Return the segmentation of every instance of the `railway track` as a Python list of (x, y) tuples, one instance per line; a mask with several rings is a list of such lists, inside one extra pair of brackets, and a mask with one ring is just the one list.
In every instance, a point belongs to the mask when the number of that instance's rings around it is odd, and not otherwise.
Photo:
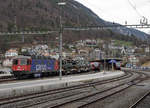
[(6, 83), (11, 82), (16, 80), (17, 79), (12, 76), (4, 76), (6, 77), (1, 77), (0, 80), (0, 85), (2, 83)]
[[(113, 82), (113, 83), (118, 81), (126, 79), (131, 78), (132, 75), (136, 73), (132, 73), (126, 72), (126, 75), (121, 77), (111, 79), (111, 80), (100, 81), (88, 83), (76, 86), (72, 86), (72, 87), (58, 89), (40, 93), (27, 95), (26, 96), (10, 98), (8, 99), (2, 99), (0, 100), (0, 104), (1, 108), (10, 107), (8, 106), (14, 107), (12, 106), (17, 107), (15, 106), (23, 108), (30, 107), (37, 107), (38, 105), (45, 104), (45, 103), (60, 100), (69, 97), (81, 97), (76, 100), (76, 98), (75, 98), (71, 101), (67, 102), (61, 101), (64, 103), (51, 105), (46, 105), (46, 107), (50, 107), (48, 106), (54, 107), (58, 107), (70, 103), (68, 102), (73, 102), (81, 99), (86, 98), (97, 95), (100, 93), (104, 93), (104, 91), (110, 91), (111, 89), (115, 89), (116, 87), (109, 88), (109, 89), (98, 92), (100, 91), (97, 88), (97, 86), (100, 86), (104, 84), (108, 84)], [(89, 89), (97, 89), (96, 93), (95, 91), (88, 94), (89, 93)], [(121, 85), (117, 85), (118, 87), (122, 85), (122, 86), (129, 82), (129, 81), (124, 84), (122, 83)], [(86, 95), (87, 93), (88, 95), (88, 96)], [(139, 74), (138, 76), (140, 76)]]
[[(140, 108), (142, 106), (138, 107), (141, 103), (142, 101), (143, 103), (143, 100), (147, 98), (149, 96), (150, 98), (150, 91), (149, 91), (146, 93), (139, 99), (133, 104), (128, 108)], [(143, 106), (142, 108), (144, 108)]]
[(0, 83), (4, 83), (14, 81), (16, 79), (14, 78), (8, 78), (6, 79), (0, 79)]
[[(56, 105), (52, 106), (54, 104), (49, 104), (43, 107), (46, 108), (55, 108), (62, 107), (67, 108), (65, 107), (70, 108), (68, 107), (77, 108), (89, 107), (87, 106), (96, 102), (104, 99), (116, 94), (125, 90), (126, 89), (127, 89), (135, 84), (139, 83), (139, 82), (143, 81), (143, 78), (145, 79), (146, 77), (145, 75), (141, 75), (141, 73), (138, 77), (130, 81), (130, 82), (134, 82), (134, 84), (129, 84), (129, 85), (125, 83), (120, 84), (116, 86), (106, 89), (107, 90), (100, 91), (86, 95), (87, 96), (83, 95), (83, 96), (70, 101), (70, 100), (63, 103), (60, 103)], [(142, 76), (144, 77), (141, 79), (140, 79)]]

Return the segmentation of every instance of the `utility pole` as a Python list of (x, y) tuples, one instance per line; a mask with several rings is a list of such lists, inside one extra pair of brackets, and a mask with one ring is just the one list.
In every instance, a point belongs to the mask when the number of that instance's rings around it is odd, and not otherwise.
[(62, 6), (66, 5), (66, 2), (60, 2), (57, 4), (61, 7), (59, 7), (60, 11), (60, 17), (59, 15), (60, 21), (60, 25), (59, 38), (59, 66), (60, 64), (59, 72), (60, 70), (59, 75), (59, 79), (62, 80), (62, 40), (63, 30), (62, 17)]
[(105, 52), (104, 59), (104, 73), (105, 75), (106, 67), (106, 54)]

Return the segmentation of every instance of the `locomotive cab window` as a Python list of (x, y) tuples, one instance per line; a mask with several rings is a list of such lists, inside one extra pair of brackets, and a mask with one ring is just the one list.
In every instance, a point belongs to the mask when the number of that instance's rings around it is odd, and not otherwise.
[(27, 60), (25, 59), (21, 59), (20, 61), (20, 65), (27, 65)]
[(31, 60), (29, 58), (27, 61), (27, 65), (31, 65)]
[(18, 65), (18, 60), (13, 60), (13, 64), (16, 65)]

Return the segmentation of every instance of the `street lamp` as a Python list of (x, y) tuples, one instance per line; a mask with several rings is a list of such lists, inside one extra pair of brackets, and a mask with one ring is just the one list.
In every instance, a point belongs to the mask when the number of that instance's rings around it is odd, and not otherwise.
[(59, 69), (60, 73), (59, 71), (59, 77), (61, 81), (62, 77), (62, 38), (63, 30), (62, 17), (62, 6), (66, 5), (66, 2), (60, 2), (57, 4), (61, 7), (59, 8), (60, 10), (60, 17), (59, 15), (60, 21), (60, 25), (59, 38), (59, 60), (60, 64), (59, 62), (60, 68)]

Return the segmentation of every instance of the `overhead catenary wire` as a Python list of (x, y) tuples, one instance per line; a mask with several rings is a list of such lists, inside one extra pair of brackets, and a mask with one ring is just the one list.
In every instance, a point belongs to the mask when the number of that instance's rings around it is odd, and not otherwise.
[(140, 13), (136, 8), (136, 6), (133, 6), (131, 2), (129, 1), (131, 0), (128, 0), (128, 1), (133, 8), (136, 12), (141, 18), (140, 19), (140, 24), (143, 25), (148, 25), (148, 19), (144, 16), (140, 14)]
[[(110, 24), (112, 25), (100, 26), (83, 26), (77, 27), (79, 26), (69, 27), (71, 26), (67, 27), (68, 26), (64, 27), (63, 26), (63, 30), (67, 31), (71, 30), (70, 31), (74, 30), (72, 31), (76, 30), (74, 31), (81, 31), (94, 30), (98, 30), (109, 29), (119, 27), (121, 27), (125, 28), (123, 27), (134, 28), (150, 28), (150, 24), (144, 25), (138, 25), (140, 24), (136, 25), (130, 25), (124, 24), (126, 25), (112, 24), (114, 25)], [(11, 32), (0, 32), (0, 36), (7, 35), (5, 36), (13, 35), (11, 36), (18, 35), (27, 35), (25, 36), (30, 35), (36, 35), (34, 36), (39, 35), (43, 35), (55, 33), (59, 33), (59, 31), (57, 30), (53, 30), (55, 31), (27, 31), (29, 32), (25, 31)]]
[(56, 30), (54, 31), (25, 31), (11, 32), (0, 32), (0, 36), (3, 35), (13, 35), (11, 36), (16, 35), (45, 35), (43, 34), (47, 35), (46, 34), (58, 33), (58, 31)]
[[(134, 6), (132, 2), (134, 1), (130, 2), (132, 1), (128, 0), (129, 5), (131, 6), (138, 15), (139, 17), (143, 17), (143, 15), (137, 10), (136, 5)], [(134, 4), (135, 4), (135, 3), (134, 2)]]
[[(142, 24), (148, 24), (148, 19), (137, 10), (136, 5), (133, 0), (132, 1), (131, 3), (131, 0), (128, 0), (128, 2), (130, 5), (141, 19), (140, 20), (140, 24), (144, 25)], [(135, 5), (133, 5), (134, 2)], [(133, 2), (133, 3), (132, 4), (132, 2)]]
[[(110, 14), (105, 12), (103, 9), (96, 5), (92, 3), (87, 0), (86, 1), (86, 5), (87, 4), (95, 8), (94, 9), (95, 10), (100, 11), (101, 12), (100, 16), (103, 18), (107, 17), (105, 16), (109, 17), (112, 15)], [(113, 21), (112, 22), (116, 19), (112, 18)], [(93, 10), (92, 8), (89, 9)], [(78, 1), (80, 0), (75, 0)], [(85, 1), (85, 0), (81, 0), (84, 1)], [(83, 4), (82, 1), (81, 3)]]

